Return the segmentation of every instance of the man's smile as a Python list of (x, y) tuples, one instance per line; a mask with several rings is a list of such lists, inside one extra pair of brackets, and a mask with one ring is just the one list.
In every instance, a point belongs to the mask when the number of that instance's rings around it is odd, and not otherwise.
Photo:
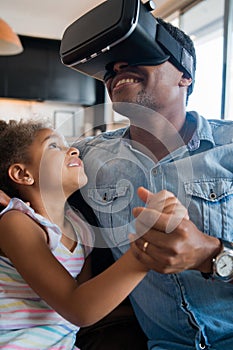
[(131, 75), (127, 74), (120, 74), (116, 76), (115, 76), (112, 81), (110, 85), (111, 92), (112, 92), (121, 88), (124, 86), (135, 84), (136, 84), (142, 81), (142, 79), (138, 77)]
[(118, 81), (114, 88), (115, 88), (123, 84), (132, 83), (138, 83), (139, 81), (138, 79), (128, 78), (126, 79), (122, 79)]

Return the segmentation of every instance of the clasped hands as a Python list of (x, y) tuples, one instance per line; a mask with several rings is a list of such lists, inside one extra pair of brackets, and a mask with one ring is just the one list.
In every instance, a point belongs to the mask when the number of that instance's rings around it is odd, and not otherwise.
[[(165, 190), (158, 193), (154, 194), (142, 187), (138, 189), (138, 196), (146, 203), (146, 207), (140, 207), (134, 208), (133, 213), (136, 219), (136, 235), (137, 239), (135, 241), (135, 235), (131, 235), (132, 241), (131, 248), (136, 258), (149, 268), (161, 273), (177, 273), (185, 270), (192, 269), (198, 270), (202, 272), (211, 272), (211, 266), (212, 258), (217, 255), (221, 248), (221, 243), (217, 238), (209, 236), (201, 232), (189, 218), (187, 210), (172, 193)], [(10, 199), (4, 192), (0, 190), (0, 204), (4, 206), (8, 205)]]
[(208, 273), (211, 269), (211, 264), (212, 258), (220, 246), (219, 240), (202, 233), (189, 218), (187, 210), (173, 194), (165, 190), (158, 193), (154, 194), (142, 187), (138, 189), (138, 194), (141, 200), (145, 202), (147, 206), (134, 208), (133, 213), (136, 219), (136, 235), (137, 239), (135, 241), (135, 235), (130, 235), (131, 243), (131, 248), (135, 256), (139, 260), (149, 268), (163, 274), (176, 273), (186, 270), (193, 269)]

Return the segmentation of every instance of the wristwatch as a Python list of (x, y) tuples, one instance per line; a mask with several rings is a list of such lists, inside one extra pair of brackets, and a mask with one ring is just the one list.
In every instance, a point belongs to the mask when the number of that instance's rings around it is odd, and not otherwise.
[(220, 240), (222, 244), (222, 249), (220, 253), (212, 260), (213, 264), (213, 272), (211, 277), (214, 279), (220, 280), (224, 282), (229, 282), (233, 280), (233, 243), (220, 239)]

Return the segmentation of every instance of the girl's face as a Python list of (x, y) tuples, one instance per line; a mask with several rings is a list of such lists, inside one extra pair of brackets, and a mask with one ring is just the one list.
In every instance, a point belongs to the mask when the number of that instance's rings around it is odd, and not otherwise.
[(79, 151), (75, 148), (69, 147), (64, 138), (64, 137), (52, 129), (42, 129), (37, 133), (32, 145), (30, 147), (31, 161), (28, 167), (32, 174), (34, 179), (34, 183), (39, 186), (41, 193), (47, 193), (53, 191), (57, 194), (61, 191), (66, 198), (72, 194), (76, 190), (84, 186), (87, 182), (87, 177), (85, 173), (83, 164), (79, 157)]

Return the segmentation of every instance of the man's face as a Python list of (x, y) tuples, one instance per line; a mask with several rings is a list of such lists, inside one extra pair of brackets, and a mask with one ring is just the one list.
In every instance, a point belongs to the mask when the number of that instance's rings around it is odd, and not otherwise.
[(168, 108), (174, 106), (180, 94), (180, 86), (179, 84), (182, 77), (183, 73), (178, 70), (168, 61), (160, 65), (154, 66), (130, 66), (126, 63), (122, 62), (116, 63), (114, 66), (115, 76), (106, 81), (106, 86), (110, 97), (113, 103), (116, 102), (123, 102), (134, 103), (161, 113), (165, 111)]

